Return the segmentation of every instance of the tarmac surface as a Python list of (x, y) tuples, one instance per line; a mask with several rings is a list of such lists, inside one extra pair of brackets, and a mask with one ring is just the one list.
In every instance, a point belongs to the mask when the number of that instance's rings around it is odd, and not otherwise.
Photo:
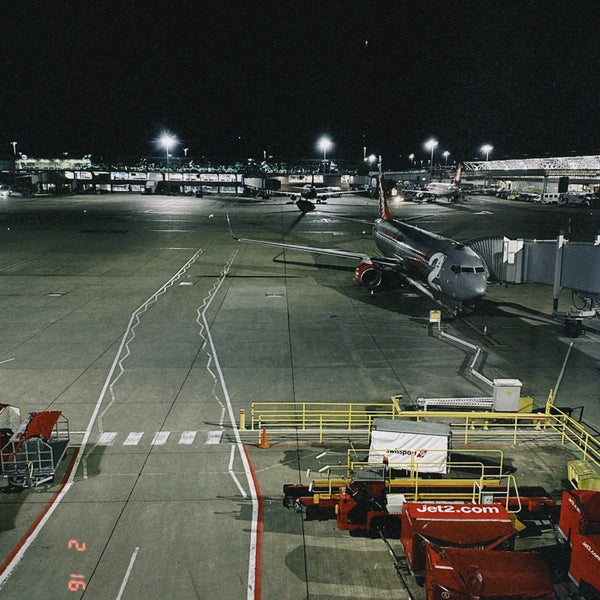
[[(368, 198), (334, 199), (304, 217), (288, 199), (255, 200), (223, 197), (105, 195), (64, 197), (11, 198), (0, 206), (0, 360), (1, 402), (19, 407), (23, 416), (32, 411), (59, 410), (70, 420), (71, 447), (53, 483), (19, 493), (6, 489), (0, 496), (0, 596), (4, 598), (68, 598), (313, 598), (408, 598), (383, 540), (348, 535), (337, 529), (335, 520), (314, 521), (282, 507), (282, 484), (307, 482), (307, 470), (318, 471), (326, 460), (343, 462), (348, 440), (328, 439), (322, 443), (269, 431), (270, 449), (258, 448), (259, 432), (238, 429), (241, 408), (249, 415), (253, 402), (386, 402), (396, 394), (408, 408), (420, 397), (489, 395), (489, 389), (467, 373), (471, 355), (462, 347), (442, 341), (429, 326), (429, 311), (440, 306), (405, 287), (371, 295), (352, 281), (354, 264), (234, 241), (230, 236), (226, 214), (238, 236), (374, 252), (369, 226), (337, 216), (374, 220), (377, 201)], [(489, 378), (516, 378), (523, 382), (522, 394), (542, 408), (552, 387), (558, 404), (582, 411), (588, 425), (600, 430), (599, 385), (600, 333), (596, 318), (580, 338), (566, 338), (561, 324), (552, 318), (552, 290), (547, 286), (492, 286), (478, 309), (457, 320), (444, 308), (444, 330), (484, 349), (480, 370)], [(421, 205), (392, 201), (391, 208), (397, 218), (421, 217), (416, 225), (459, 240), (487, 234), (553, 240), (561, 228), (580, 241), (592, 241), (600, 226), (600, 211), (524, 204), (487, 197), (473, 197), (462, 205)], [(506, 448), (521, 480), (542, 485), (558, 496), (570, 454), (538, 438), (522, 452)], [(570, 294), (563, 292), (559, 303), (564, 311), (570, 307)], [(358, 449), (368, 442), (357, 433), (351, 439)]]

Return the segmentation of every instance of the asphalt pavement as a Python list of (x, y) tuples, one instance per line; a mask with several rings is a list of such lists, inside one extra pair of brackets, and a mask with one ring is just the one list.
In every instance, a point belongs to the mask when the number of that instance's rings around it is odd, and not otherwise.
[[(258, 432), (238, 431), (240, 409), (250, 414), (252, 402), (385, 402), (397, 394), (408, 407), (420, 397), (475, 396), (490, 390), (467, 373), (470, 353), (435, 336), (427, 317), (438, 304), (407, 287), (373, 294), (353, 284), (353, 266), (338, 260), (236, 242), (230, 235), (227, 214), (236, 235), (373, 252), (368, 224), (335, 217), (373, 219), (377, 201), (368, 198), (332, 199), (316, 213), (301, 216), (294, 204), (283, 198), (264, 201), (221, 197), (105, 195), (65, 197), (12, 198), (0, 208), (0, 303), (3, 313), (0, 335), (1, 402), (19, 407), (23, 416), (32, 411), (61, 410), (70, 422), (71, 447), (53, 483), (19, 493), (0, 494), (1, 598), (77, 598), (377, 598), (406, 597), (382, 540), (352, 537), (336, 528), (335, 521), (310, 521), (281, 507), (282, 484), (306, 481), (306, 468), (319, 469), (322, 446), (279, 436), (269, 449), (258, 448)], [(458, 320), (444, 309), (443, 327), (484, 350), (481, 369), (487, 378), (518, 378), (538, 409), (558, 382), (557, 404), (582, 409), (586, 420), (600, 429), (598, 379), (600, 340), (595, 321), (581, 338), (567, 338), (560, 323), (552, 318), (552, 290), (548, 287), (491, 285), (480, 308)], [(568, 227), (573, 238), (591, 242), (599, 227), (599, 211), (522, 204), (485, 197), (473, 197), (466, 204), (446, 206), (391, 202), (391, 209), (399, 218), (418, 217), (417, 225), (460, 240), (483, 235), (551, 239)], [(566, 307), (571, 297), (565, 293), (560, 302)]]

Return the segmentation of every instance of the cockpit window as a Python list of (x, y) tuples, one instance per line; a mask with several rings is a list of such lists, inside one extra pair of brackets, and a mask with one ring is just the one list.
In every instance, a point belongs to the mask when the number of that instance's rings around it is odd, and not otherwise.
[(450, 268), (452, 272), (457, 273), (481, 273), (485, 272), (484, 267), (478, 266), (479, 267), (464, 266), (456, 265), (452, 265)]

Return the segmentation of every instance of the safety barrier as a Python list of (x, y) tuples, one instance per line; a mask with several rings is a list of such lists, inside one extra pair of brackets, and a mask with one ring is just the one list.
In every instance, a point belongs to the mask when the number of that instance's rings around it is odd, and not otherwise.
[(563, 445), (568, 444), (578, 452), (584, 460), (600, 468), (600, 440), (583, 425), (553, 405), (551, 389), (547, 400), (545, 412), (536, 413), (476, 411), (463, 412), (455, 411), (405, 411), (400, 408), (400, 396), (393, 396), (390, 403), (335, 403), (319, 402), (291, 403), (265, 402), (252, 404), (251, 430), (272, 429), (317, 433), (320, 442), (335, 430), (351, 431), (364, 437), (364, 442), (368, 443), (374, 418), (401, 419), (432, 422), (438, 421), (450, 424), (455, 444), (460, 441), (466, 446), (483, 438), (490, 444), (495, 440), (515, 446), (522, 440), (531, 440), (532, 435), (541, 436), (555, 433)]
[[(509, 512), (519, 512), (521, 508), (521, 501), (516, 480), (513, 475), (503, 473), (503, 451), (479, 449), (473, 452), (476, 456), (486, 452), (497, 454), (499, 463), (491, 466), (476, 460), (447, 461), (448, 468), (452, 472), (465, 473), (471, 471), (472, 477), (460, 477), (452, 476), (432, 479), (419, 472), (419, 467), (416, 463), (407, 475), (400, 478), (393, 476), (394, 471), (381, 462), (373, 463), (349, 460), (345, 473), (341, 465), (331, 465), (318, 471), (324, 478), (312, 480), (311, 491), (318, 496), (318, 500), (328, 500), (338, 495), (340, 487), (349, 485), (351, 481), (367, 481), (375, 478), (383, 481), (387, 494), (402, 493), (407, 501), (438, 501), (436, 500), (471, 502), (480, 504), (494, 502), (503, 504)], [(421, 463), (422, 468), (428, 463)]]
[(267, 402), (253, 403), (251, 409), (251, 429), (274, 428), (295, 428), (303, 431), (317, 429), (321, 430), (331, 428), (344, 429), (349, 431), (363, 429), (370, 432), (373, 418), (385, 418), (396, 419), (401, 412), (398, 401), (389, 403), (338, 403), (316, 402), (290, 403)]

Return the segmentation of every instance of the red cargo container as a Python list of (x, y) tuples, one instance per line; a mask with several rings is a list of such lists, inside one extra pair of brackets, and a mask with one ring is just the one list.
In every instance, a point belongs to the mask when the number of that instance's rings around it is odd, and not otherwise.
[(427, 549), (425, 580), (426, 600), (481, 600), (501, 598), (515, 600), (554, 600), (556, 596), (548, 567), (538, 555), (528, 552), (514, 552), (456, 548), (441, 548), (429, 545)]
[(571, 556), (569, 564), (569, 576), (578, 584), (582, 591), (587, 592), (591, 589), (600, 594), (600, 492), (585, 490), (573, 490), (563, 492), (559, 525), (559, 529), (571, 546)]
[(514, 546), (515, 529), (510, 515), (501, 504), (438, 503), (429, 503), (407, 502), (403, 507), (401, 522), (401, 540), (409, 566), (414, 574), (423, 574), (425, 570), (425, 561), (426, 547), (429, 542), (441, 547), (463, 547), (484, 549), (511, 550)]

